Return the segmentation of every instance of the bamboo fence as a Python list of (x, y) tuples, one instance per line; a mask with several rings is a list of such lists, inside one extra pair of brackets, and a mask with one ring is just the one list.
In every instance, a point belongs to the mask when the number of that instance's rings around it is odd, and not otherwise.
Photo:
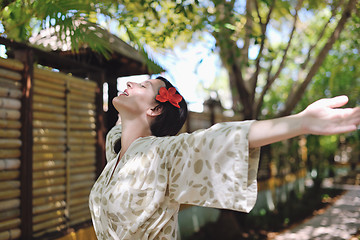
[[(37, 237), (46, 233), (51, 229), (55, 227), (60, 227), (65, 228), (66, 224), (65, 210), (66, 208), (65, 197), (66, 169), (66, 128), (65, 121), (66, 117), (65, 104), (65, 81), (55, 81), (56, 77), (47, 79), (40, 74), (36, 67), (34, 70), (33, 83), (33, 147), (32, 145), (33, 153), (33, 209), (32, 211), (33, 217), (32, 221), (33, 237)], [(45, 174), (50, 172), (54, 174)]]
[[(45, 234), (63, 230), (77, 224), (91, 220), (88, 205), (88, 197), (96, 176), (96, 131), (95, 127), (96, 111), (95, 102), (97, 83), (74, 77), (61, 73), (34, 67), (32, 79), (32, 133), (33, 137), (32, 146), (32, 174), (32, 223), (23, 223), (32, 225), (32, 232), (33, 238), (43, 238)], [(21, 191), (20, 186), (21, 148), (23, 144), (21, 140), (21, 119), (23, 87), (22, 82), (24, 65), (18, 61), (0, 58), (0, 240), (21, 238)]]
[(22, 71), (25, 67), (21, 62), (10, 60), (0, 58), (0, 240), (5, 239), (16, 239), (21, 236), (20, 223), (21, 225), (20, 212), (20, 163), (21, 147), (22, 143), (20, 137), (20, 130), (21, 126), (20, 117), (22, 92), (21, 87)]
[(68, 207), (69, 213), (70, 225), (74, 225), (86, 221), (90, 219), (90, 214), (88, 206), (88, 198), (92, 186), (95, 180), (96, 170), (95, 164), (96, 156), (96, 145), (95, 118), (96, 118), (95, 103), (96, 90), (97, 86), (95, 82), (86, 82), (80, 79), (73, 79), (73, 81), (68, 81), (69, 94), (67, 95), (68, 109), (68, 132), (67, 136), (69, 145), (68, 158), (68, 167), (70, 180), (68, 187), (69, 195), (68, 193), (69, 202)]
[(61, 230), (69, 226), (90, 220), (90, 214), (88, 208), (88, 197), (95, 178), (96, 139), (95, 122), (96, 113), (95, 106), (96, 83), (77, 78), (71, 76), (42, 69), (34, 68), (33, 122), (33, 135), (34, 139), (33, 148), (33, 237), (40, 237), (49, 232)]

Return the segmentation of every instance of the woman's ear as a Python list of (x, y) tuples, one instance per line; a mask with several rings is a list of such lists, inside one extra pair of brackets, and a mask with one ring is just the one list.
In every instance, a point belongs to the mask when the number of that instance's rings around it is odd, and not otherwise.
[(161, 114), (163, 109), (163, 107), (162, 106), (158, 104), (158, 105), (153, 108), (148, 109), (147, 114), (148, 116), (155, 117)]

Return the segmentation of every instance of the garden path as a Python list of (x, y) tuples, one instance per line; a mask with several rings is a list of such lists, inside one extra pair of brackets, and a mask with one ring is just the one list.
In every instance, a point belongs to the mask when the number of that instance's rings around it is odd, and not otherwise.
[(337, 240), (344, 239), (349, 240), (356, 234), (360, 234), (360, 186), (348, 185), (335, 185), (334, 187), (345, 189), (347, 192), (338, 199), (334, 204), (324, 211), (324, 213), (317, 215), (310, 219), (276, 236), (273, 240)]

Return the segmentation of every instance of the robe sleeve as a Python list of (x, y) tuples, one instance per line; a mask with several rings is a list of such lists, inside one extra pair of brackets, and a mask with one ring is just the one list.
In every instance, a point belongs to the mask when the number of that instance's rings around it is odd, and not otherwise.
[(114, 149), (116, 142), (120, 140), (122, 132), (122, 125), (120, 124), (121, 125), (116, 125), (107, 133), (106, 137), (106, 141), (105, 145), (106, 149), (106, 158), (107, 162), (111, 161), (113, 159), (117, 156), (117, 154)]
[(182, 204), (188, 204), (209, 207), (228, 209), (239, 211), (249, 212), (253, 207), (256, 201), (257, 193), (257, 176), (259, 157), (259, 148), (253, 149), (249, 149), (248, 138), (248, 132), (253, 121), (245, 121), (241, 122), (229, 122), (217, 124), (206, 130), (200, 130), (190, 134), (180, 134), (173, 143), (168, 146), (168, 151), (172, 151), (169, 175), (169, 196), (172, 200)]

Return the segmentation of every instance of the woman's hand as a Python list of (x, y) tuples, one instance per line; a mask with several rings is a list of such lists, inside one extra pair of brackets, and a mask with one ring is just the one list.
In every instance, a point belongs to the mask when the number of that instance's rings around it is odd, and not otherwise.
[(360, 123), (360, 107), (352, 108), (337, 108), (344, 106), (348, 101), (348, 96), (339, 96), (333, 98), (325, 99), (321, 99), (311, 104), (303, 111), (298, 115), (303, 118), (302, 125), (305, 133), (320, 135), (326, 135), (344, 133), (346, 132), (355, 131)]

